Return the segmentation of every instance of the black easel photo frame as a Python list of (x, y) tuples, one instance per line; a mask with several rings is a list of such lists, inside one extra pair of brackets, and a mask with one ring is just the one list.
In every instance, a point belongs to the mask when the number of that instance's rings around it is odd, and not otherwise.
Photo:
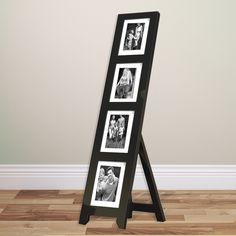
[[(80, 215), (79, 223), (83, 224), (87, 223), (91, 215), (96, 215), (116, 217), (119, 228), (126, 228), (127, 218), (132, 217), (132, 211), (140, 211), (155, 212), (157, 220), (164, 221), (165, 218), (154, 179), (141, 133), (147, 96), (156, 38), (159, 20), (159, 12), (145, 12), (143, 13), (120, 14), (118, 17), (105, 86), (95, 138), (83, 202)], [(133, 203), (131, 195), (138, 154), (139, 154), (147, 180), (153, 203), (154, 204), (143, 204)]]

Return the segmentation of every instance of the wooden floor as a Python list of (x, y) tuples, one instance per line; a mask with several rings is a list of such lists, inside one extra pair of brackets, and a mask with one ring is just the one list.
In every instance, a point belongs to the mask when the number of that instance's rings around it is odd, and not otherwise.
[[(160, 194), (167, 220), (163, 223), (156, 221), (154, 215), (150, 213), (145, 213), (135, 212), (132, 219), (128, 220), (127, 229), (123, 230), (119, 229), (116, 224), (114, 218), (96, 217), (91, 217), (90, 221), (86, 226), (80, 225), (77, 222), (79, 215), (83, 193), (80, 191), (64, 191), (54, 190), (52, 191), (0, 191), (0, 236), (61, 236), (92, 235), (96, 234), (105, 235), (135, 234), (164, 235), (236, 235), (236, 191), (160, 191)], [(144, 191), (135, 191), (132, 199), (141, 202), (150, 202), (149, 193)]]

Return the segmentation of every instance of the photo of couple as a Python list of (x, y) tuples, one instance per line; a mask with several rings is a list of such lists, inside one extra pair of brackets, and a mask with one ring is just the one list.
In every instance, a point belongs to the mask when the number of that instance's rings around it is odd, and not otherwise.
[(124, 162), (113, 162), (99, 161), (98, 163), (93, 190), (91, 202), (91, 205), (97, 206), (110, 207), (118, 208), (119, 206), (120, 199), (124, 176), (126, 163)]
[(103, 136), (101, 148), (101, 152), (120, 152), (124, 153), (128, 152), (129, 143), (130, 139), (133, 120), (134, 115), (134, 111), (108, 111)]
[(108, 166), (101, 166), (100, 171), (99, 169), (99, 174), (96, 192), (96, 195), (95, 200), (104, 201), (109, 201), (114, 202), (116, 197), (116, 193), (119, 179), (120, 169), (119, 167), (115, 167), (111, 166), (107, 167)]
[(128, 120), (129, 119), (127, 115), (112, 115), (109, 124), (108, 131), (108, 135), (106, 144), (106, 148), (124, 148), (126, 135), (126, 131)]

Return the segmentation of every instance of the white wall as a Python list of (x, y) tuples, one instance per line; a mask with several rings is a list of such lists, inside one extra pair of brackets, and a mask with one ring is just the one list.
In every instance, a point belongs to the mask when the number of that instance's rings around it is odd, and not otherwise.
[(129, 0), (71, 1), (42, 0), (38, 1), (24, 0), (18, 1), (0, 0), (0, 164), (87, 164), (90, 158), (106, 75), (115, 28), (117, 13), (159, 10), (161, 16), (143, 130), (143, 132), (152, 164), (236, 164), (236, 147), (235, 143), (236, 125), (236, 89), (236, 37), (235, 16), (236, 1), (231, 0)]

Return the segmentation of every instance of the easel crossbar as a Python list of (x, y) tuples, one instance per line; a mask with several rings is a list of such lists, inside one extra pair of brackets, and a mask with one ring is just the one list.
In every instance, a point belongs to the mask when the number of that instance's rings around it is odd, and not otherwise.
[(154, 204), (150, 204), (136, 203), (132, 203), (132, 211), (136, 211), (147, 212), (156, 212), (156, 210), (154, 206), (152, 205)]

